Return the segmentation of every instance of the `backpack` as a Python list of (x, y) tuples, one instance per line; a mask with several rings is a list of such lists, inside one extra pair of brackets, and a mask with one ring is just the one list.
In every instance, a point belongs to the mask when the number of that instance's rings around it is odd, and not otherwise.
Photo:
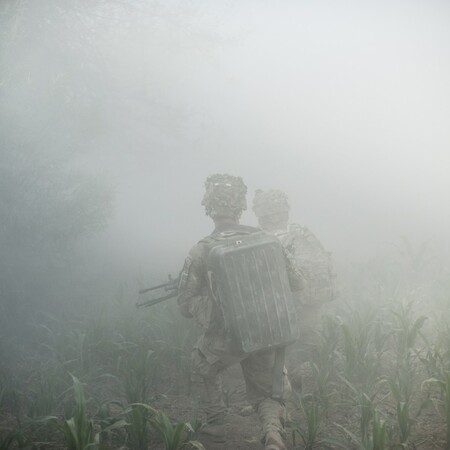
[(299, 298), (302, 304), (312, 306), (319, 306), (334, 300), (339, 296), (336, 273), (331, 255), (322, 245), (315, 235), (308, 228), (295, 224), (290, 224), (288, 231), (276, 234), (282, 244), (294, 258), (298, 268), (303, 272), (307, 281), (305, 289), (299, 294)]
[(285, 255), (280, 242), (275, 236), (262, 231), (247, 232), (238, 230), (222, 232), (209, 237), (207, 242), (208, 250), (206, 261), (210, 294), (221, 308), (226, 328), (238, 349), (245, 353), (252, 353), (259, 350), (282, 346), (297, 340), (299, 336), (295, 304), (291, 291), (287, 272)]

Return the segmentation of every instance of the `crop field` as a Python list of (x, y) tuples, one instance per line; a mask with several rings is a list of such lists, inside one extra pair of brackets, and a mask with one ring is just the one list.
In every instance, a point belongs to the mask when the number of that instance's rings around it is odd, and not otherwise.
[[(123, 295), (102, 306), (94, 306), (78, 313), (61, 311), (36, 311), (21, 335), (2, 332), (0, 344), (0, 449), (151, 449), (225, 448), (202, 440), (198, 432), (202, 422), (201, 401), (190, 375), (190, 351), (198, 333), (193, 323), (181, 317), (173, 299), (150, 308), (136, 309), (132, 300)], [(418, 250), (395, 261), (379, 259), (352, 269), (345, 274), (341, 298), (324, 307), (319, 327), (307, 344), (301, 341), (289, 349), (287, 363), (293, 386), (288, 403), (287, 442), (290, 449), (450, 449), (450, 286), (448, 273), (424, 262), (426, 258)], [(245, 400), (243, 382), (238, 367), (225, 372), (226, 399), (235, 429), (230, 438), (229, 449), (260, 449), (257, 420)], [(1, 317), (13, 319), (13, 311), (4, 306)]]
[[(192, 350), (202, 335), (194, 320), (183, 317), (174, 297), (180, 278), (185, 308), (214, 332), (243, 317), (252, 341), (273, 327), (284, 345), (284, 324), (297, 324), (300, 338), (286, 348), (286, 376), (284, 429), (268, 434), (279, 405), (267, 400), (259, 410), (268, 443), (283, 438), (288, 450), (450, 450), (450, 0), (401, 1), (111, 0), (0, 0), (0, 450), (262, 450), (260, 417), (246, 397), (244, 375), (239, 363), (223, 371), (223, 397), (227, 415), (210, 407), (210, 426), (217, 435), (206, 437), (206, 388), (191, 367)], [(281, 374), (281, 358), (273, 371), (262, 363), (273, 356), (267, 351), (263, 358), (254, 358), (243, 368), (258, 397), (271, 373)], [(279, 238), (286, 251), (283, 268), (281, 249), (266, 236), (260, 248), (255, 226)], [(208, 304), (207, 294), (226, 303), (222, 282), (231, 293), (221, 321), (220, 310)], [(305, 291), (289, 297), (288, 286), (302, 285), (293, 261), (305, 275)], [(243, 315), (236, 311), (235, 292), (247, 306)], [(161, 289), (165, 300), (150, 307), (138, 307), (139, 303), (160, 299)], [(200, 302), (190, 305), (192, 288), (200, 290)], [(282, 379), (274, 380), (272, 393), (278, 399)], [(225, 430), (226, 444), (217, 442), (218, 429)], [(198, 373), (207, 366), (196, 352)], [(259, 350), (275, 341), (261, 338)]]

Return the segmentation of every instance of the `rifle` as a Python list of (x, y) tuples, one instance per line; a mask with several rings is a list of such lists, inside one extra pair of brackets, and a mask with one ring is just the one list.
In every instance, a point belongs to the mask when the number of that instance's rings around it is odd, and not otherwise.
[(139, 291), (139, 294), (143, 294), (153, 290), (164, 289), (165, 292), (169, 291), (169, 293), (156, 298), (151, 299), (140, 303), (136, 303), (136, 307), (143, 307), (141, 306), (148, 307), (157, 304), (174, 297), (178, 295), (178, 288), (179, 278), (173, 279), (170, 274), (168, 277), (168, 282), (155, 286), (143, 289)]

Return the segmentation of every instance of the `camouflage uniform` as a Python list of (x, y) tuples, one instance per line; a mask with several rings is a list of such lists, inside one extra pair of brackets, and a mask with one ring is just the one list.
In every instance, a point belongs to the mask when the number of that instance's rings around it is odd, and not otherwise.
[[(246, 385), (247, 397), (258, 413), (262, 427), (263, 437), (272, 431), (283, 434), (285, 409), (283, 404), (272, 399), (272, 372), (274, 365), (275, 353), (274, 349), (255, 352), (251, 354), (241, 353), (233, 347), (225, 329), (223, 316), (220, 308), (209, 294), (207, 275), (206, 259), (209, 249), (208, 242), (209, 238), (205, 238), (192, 248), (185, 262), (180, 278), (178, 302), (182, 314), (186, 317), (194, 318), (203, 331), (192, 351), (192, 367), (193, 375), (201, 379), (205, 387), (207, 396), (205, 406), (208, 422), (220, 421), (224, 417), (225, 409), (220, 375), (227, 367), (240, 362)], [(231, 214), (235, 217), (239, 217), (246, 204), (242, 202), (242, 195), (223, 201), (223, 193), (218, 195), (219, 199), (213, 200), (214, 192), (208, 192), (208, 186), (203, 203), (206, 207), (207, 214), (213, 217), (222, 214)], [(259, 229), (231, 223), (217, 226), (212, 235), (226, 231), (248, 233), (260, 231)], [(294, 271), (290, 270), (290, 281), (293, 289), (301, 288), (303, 280), (293, 277)], [(236, 207), (230, 209), (230, 204)], [(224, 176), (226, 183), (229, 179)]]
[(297, 294), (298, 300), (298, 310), (299, 326), (301, 330), (301, 346), (307, 349), (314, 344), (314, 340), (319, 322), (321, 306), (334, 299), (338, 296), (336, 277), (331, 256), (324, 248), (315, 235), (306, 227), (296, 224), (288, 224), (289, 214), (289, 206), (286, 194), (278, 190), (261, 191), (257, 190), (255, 196), (253, 206), (253, 210), (258, 218), (261, 227), (279, 238), (283, 246), (306, 278), (306, 287)]

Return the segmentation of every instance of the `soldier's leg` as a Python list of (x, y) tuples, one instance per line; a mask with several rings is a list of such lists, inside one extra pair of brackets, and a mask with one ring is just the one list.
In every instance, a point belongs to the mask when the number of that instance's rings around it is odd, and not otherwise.
[(225, 404), (223, 396), (221, 373), (224, 369), (223, 364), (219, 361), (213, 364), (208, 361), (200, 349), (194, 348), (192, 352), (192, 373), (193, 383), (196, 387), (196, 393), (199, 398), (206, 416), (206, 422), (211, 423), (218, 422), (222, 420), (225, 414)]
[[(246, 384), (249, 401), (253, 404), (258, 414), (262, 429), (262, 439), (266, 450), (284, 450), (285, 448), (283, 441), (285, 434), (284, 428), (285, 416), (285, 408), (283, 399), (280, 401), (272, 399), (273, 373), (272, 374), (275, 360), (275, 352), (272, 350), (249, 355), (241, 364)], [(286, 371), (283, 372), (284, 386), (288, 384)]]
[(312, 362), (315, 355), (317, 346), (319, 342), (319, 336), (318, 331), (320, 324), (320, 307), (316, 306), (310, 306), (306, 305), (301, 307), (299, 314), (299, 326), (301, 330), (301, 338), (297, 343), (293, 344), (289, 350), (289, 377), (294, 391), (296, 395), (300, 395), (305, 383), (309, 385), (312, 380), (311, 360)]

